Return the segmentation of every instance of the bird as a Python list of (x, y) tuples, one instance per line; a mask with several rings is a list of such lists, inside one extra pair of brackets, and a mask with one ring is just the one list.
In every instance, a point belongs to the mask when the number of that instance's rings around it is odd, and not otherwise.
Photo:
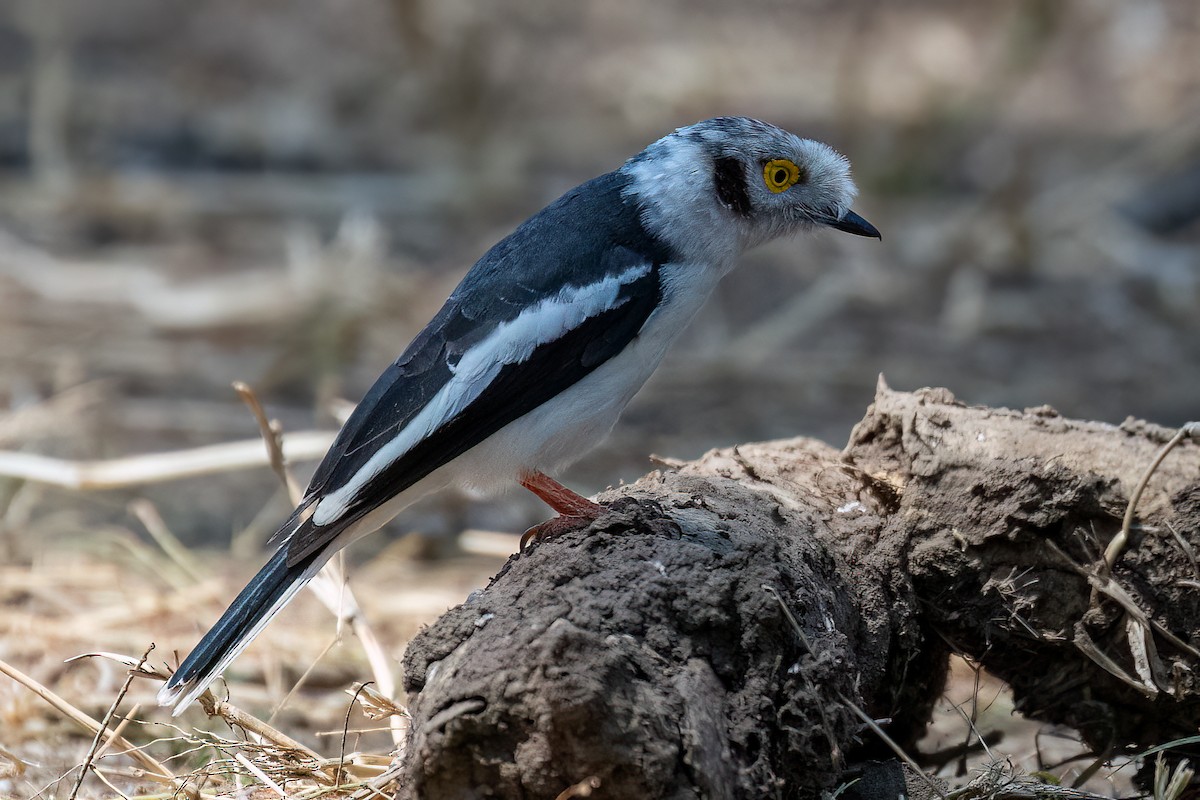
[(178, 714), (191, 705), (338, 550), (380, 527), (417, 498), (451, 485), (492, 492), (520, 484), (560, 515), (530, 531), (547, 536), (602, 515), (604, 507), (568, 489), (552, 477), (602, 441), (681, 332), (746, 250), (787, 234), (821, 227), (881, 240), (879, 230), (849, 208), (857, 195), (848, 160), (828, 145), (748, 117), (717, 117), (675, 129), (611, 171), (573, 188), (525, 221), (475, 262), (435, 316), (373, 384), (339, 432), (296, 507), (271, 540), (278, 543), (272, 555), (159, 690), (158, 701)]

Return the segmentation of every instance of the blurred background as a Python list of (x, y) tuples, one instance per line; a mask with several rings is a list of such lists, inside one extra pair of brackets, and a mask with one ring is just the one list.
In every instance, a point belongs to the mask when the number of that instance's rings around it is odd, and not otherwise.
[[(840, 445), (867, 405), (881, 371), (894, 387), (947, 386), (965, 401), (1019, 407), (1050, 404), (1066, 415), (1118, 422), (1129, 414), (1174, 426), (1200, 413), (1200, 7), (1188, 0), (984, 3), (768, 2), (748, 3), (528, 2), (204, 2), (38, 0), (10, 4), (0, 26), (0, 397), (2, 446), (73, 458), (94, 458), (253, 437), (257, 428), (228, 385), (245, 380), (289, 430), (336, 427), (336, 401), (354, 402), (436, 309), (471, 263), (519, 222), (571, 186), (607, 170), (674, 127), (719, 114), (749, 114), (832, 144), (851, 158), (862, 194), (855, 207), (886, 233), (882, 244), (833, 234), (776, 243), (746, 257), (629, 411), (612, 438), (568, 478), (589, 492), (648, 470), (648, 453), (690, 459), (712, 446), (806, 433)], [(264, 471), (152, 489), (174, 527), (190, 542), (217, 544), (250, 521), (275, 479)], [(446, 532), (465, 526), (517, 528), (543, 512), (532, 502), (507, 498), (498, 504), (436, 504), (410, 515), (409, 526)]]
[[(255, 438), (258, 426), (229, 386), (245, 380), (287, 431), (328, 430), (423, 325), (478, 256), (522, 220), (571, 186), (611, 168), (669, 130), (712, 115), (747, 114), (829, 143), (850, 157), (861, 193), (855, 209), (884, 231), (882, 243), (831, 233), (773, 244), (746, 256), (623, 418), (612, 437), (565, 478), (584, 493), (634, 479), (651, 468), (650, 454), (687, 459), (717, 445), (805, 434), (841, 445), (871, 399), (879, 372), (895, 387), (947, 386), (966, 402), (1021, 407), (1050, 404), (1066, 415), (1119, 422), (1129, 414), (1172, 426), (1200, 417), (1200, 5), (1190, 0), (1023, 0), (1017, 2), (749, 0), (745, 2), (600, 0), (475, 3), (464, 0), (206, 0), (9, 0), (0, 5), (0, 449), (73, 459), (101, 459)], [(260, 545), (290, 507), (269, 470), (261, 468), (88, 493), (0, 477), (0, 559), (18, 569), (125, 555), (146, 538), (128, 503), (148, 499), (171, 530), (219, 571), (233, 553), (232, 578), (193, 614), (177, 645), (186, 647), (257, 563)], [(464, 529), (518, 532), (548, 512), (518, 493), (481, 503), (446, 494), (410, 509), (388, 530), (425, 533), (435, 544)], [(353, 550), (351, 562), (375, 558), (394, 540), (377, 535)], [(36, 592), (25, 585), (0, 596), (12, 609)]]

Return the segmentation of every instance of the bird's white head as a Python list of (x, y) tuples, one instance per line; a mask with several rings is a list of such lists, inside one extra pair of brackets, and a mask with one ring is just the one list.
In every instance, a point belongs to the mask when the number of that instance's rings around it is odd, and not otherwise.
[(646, 148), (621, 167), (632, 179), (626, 195), (640, 204), (647, 229), (666, 240), (678, 251), (698, 260), (709, 260), (715, 255), (730, 262), (738, 252), (794, 231), (823, 225), (858, 235), (880, 237), (879, 231), (849, 208), (858, 191), (851, 178), (849, 161), (825, 143), (799, 137), (772, 125), (746, 117), (720, 117), (678, 129)]

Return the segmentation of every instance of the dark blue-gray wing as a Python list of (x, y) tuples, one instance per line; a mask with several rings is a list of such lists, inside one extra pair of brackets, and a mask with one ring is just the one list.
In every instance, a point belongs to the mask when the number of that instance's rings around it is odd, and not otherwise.
[(623, 350), (636, 337), (661, 300), (659, 266), (624, 248), (611, 249), (599, 280), (566, 289), (525, 307), (512, 318), (489, 322), (469, 321), (454, 296), (399, 360), (380, 377), (346, 424), (315, 475), (306, 495), (307, 516), (304, 503), (285, 531), (293, 530), (287, 543), (289, 565), (295, 565), (329, 545), (347, 527), (416, 482), (557, 395)]
[(452, 376), (451, 366), (453, 354), (467, 348), (488, 331), (464, 317), (459, 304), (452, 298), (414, 340), (400, 357), (380, 375), (349, 417), (312, 477), (305, 498), (318, 497), (341, 486), (362, 469), (374, 454), (401, 429), (442, 389)]

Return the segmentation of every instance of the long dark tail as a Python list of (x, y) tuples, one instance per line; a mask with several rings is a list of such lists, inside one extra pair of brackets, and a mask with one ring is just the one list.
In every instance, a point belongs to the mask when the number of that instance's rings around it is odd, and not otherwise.
[(293, 566), (287, 565), (288, 549), (286, 541), (243, 590), (187, 657), (159, 692), (157, 698), (160, 705), (173, 707), (173, 714), (177, 715), (190, 705), (229, 664), (258, 634), (278, 611), (313, 577), (326, 560), (321, 553), (314, 553)]

